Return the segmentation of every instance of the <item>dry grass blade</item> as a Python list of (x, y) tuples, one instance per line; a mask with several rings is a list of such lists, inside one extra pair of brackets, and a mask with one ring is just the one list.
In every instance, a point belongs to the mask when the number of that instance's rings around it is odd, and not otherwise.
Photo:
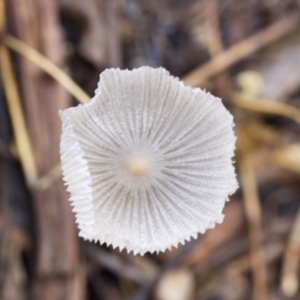
[(264, 47), (293, 31), (299, 27), (299, 17), (296, 15), (290, 15), (272, 25), (256, 34), (234, 45), (227, 50), (219, 54), (208, 62), (186, 75), (183, 79), (185, 84), (193, 86), (199, 86), (209, 79), (225, 70), (232, 65), (245, 58)]
[(297, 292), (299, 287), (298, 278), (299, 265), (300, 251), (300, 209), (299, 209), (288, 241), (284, 257), (281, 279), (281, 289), (283, 294), (287, 297), (293, 297)]
[(38, 179), (35, 183), (34, 187), (39, 190), (44, 191), (51, 187), (53, 183), (54, 183), (62, 177), (62, 175), (61, 164), (59, 163), (53, 167), (48, 173)]
[(58, 67), (54, 64), (48, 59), (37, 51), (19, 40), (11, 36), (6, 36), (5, 41), (6, 46), (11, 49), (15, 51), (29, 59), (37, 65), (48, 74), (52, 77), (58, 82), (73, 96), (80, 102), (83, 103), (87, 102), (90, 98), (69, 76)]
[(299, 123), (300, 123), (300, 110), (287, 104), (265, 99), (253, 99), (245, 95), (241, 94), (234, 94), (232, 97), (232, 103), (237, 106), (246, 109), (258, 112), (277, 115), (289, 118)]
[(264, 300), (269, 299), (267, 287), (267, 279), (266, 264), (262, 242), (263, 238), (261, 226), (261, 211), (253, 167), (252, 160), (250, 155), (245, 155), (240, 163), (240, 172), (244, 198), (245, 211), (249, 226), (250, 255), (250, 262), (253, 279), (253, 300)]
[(27, 183), (31, 187), (32, 187), (37, 178), (37, 174), (34, 156), (32, 149), (30, 140), (28, 132), (26, 126), (25, 119), (22, 110), (20, 99), (18, 92), (16, 83), (12, 69), (11, 61), (8, 52), (6, 48), (0, 45), (0, 51), (1, 73), (8, 106), (9, 112), (11, 117), (18, 154), (23, 168)]

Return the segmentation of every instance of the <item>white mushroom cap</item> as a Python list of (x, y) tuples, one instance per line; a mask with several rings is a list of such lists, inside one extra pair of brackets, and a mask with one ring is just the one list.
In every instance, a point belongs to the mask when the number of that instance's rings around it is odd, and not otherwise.
[(142, 67), (131, 71), (127, 70), (109, 69), (102, 73), (94, 98), (87, 103), (60, 112), (63, 127), (61, 139), (61, 157), (64, 179), (71, 195), (70, 199), (81, 236), (86, 239), (96, 241), (138, 253), (162, 251), (196, 237), (223, 220), (222, 210), (229, 195), (237, 189), (237, 183), (234, 168), (232, 164), (236, 140), (233, 130), (233, 117), (224, 107), (221, 100), (199, 89), (188, 87), (172, 76), (163, 68)]

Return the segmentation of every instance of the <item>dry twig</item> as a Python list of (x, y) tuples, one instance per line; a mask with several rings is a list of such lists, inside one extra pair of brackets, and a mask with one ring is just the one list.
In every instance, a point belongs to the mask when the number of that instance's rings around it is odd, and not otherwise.
[(1, 35), (4, 31), (5, 25), (5, 7), (4, 0), (1, 0), (0, 3), (0, 33)]
[[(16, 38), (9, 36), (7, 36), (5, 40), (6, 45), (13, 50), (26, 57), (32, 61), (52, 77), (69, 91), (71, 95), (80, 102), (83, 103), (87, 102), (90, 98), (69, 76), (53, 63), (48, 59), (37, 51)], [(61, 178), (61, 171), (60, 162), (49, 171), (49, 173), (38, 179), (36, 178), (32, 181), (31, 186), (35, 187), (36, 189), (45, 190), (51, 186), (54, 182)]]
[(224, 211), (225, 219), (223, 223), (216, 226), (213, 230), (209, 230), (197, 244), (197, 245), (186, 258), (184, 261), (184, 265), (191, 266), (199, 264), (210, 257), (214, 252), (227, 242), (234, 238), (241, 228), (244, 222), (244, 215), (243, 215), (241, 202), (236, 201), (232, 201), (226, 205)]
[(285, 252), (283, 263), (281, 278), (281, 285), (280, 285), (282, 293), (287, 297), (293, 297), (297, 292), (299, 287), (298, 278), (299, 265), (300, 253), (300, 209), (299, 209), (289, 238)]
[(133, 265), (127, 263), (122, 261), (122, 259), (117, 256), (113, 253), (105, 251), (92, 245), (88, 245), (85, 247), (85, 251), (90, 259), (94, 263), (92, 264), (100, 265), (105, 267), (114, 273), (118, 275), (133, 281), (134, 282), (143, 286), (145, 286), (149, 280), (153, 279)]
[[(219, 11), (218, 4), (216, 0), (204, 0), (205, 8), (205, 23), (207, 39), (207, 44), (209, 53), (212, 58), (216, 56), (224, 51), (224, 49), (220, 32), (220, 28)], [(230, 81), (227, 73), (220, 74), (220, 75), (217, 79), (217, 83), (219, 88), (222, 95), (228, 95), (230, 86)]]
[[(37, 172), (36, 167), (34, 156), (32, 149), (31, 143), (27, 129), (25, 120), (22, 109), (20, 98), (17, 87), (16, 81), (14, 76), (10, 57), (8, 52), (6, 48), (2, 45), (0, 45), (0, 62), (1, 74), (7, 102), (9, 112), (11, 117), (17, 149), (24, 172), (28, 186), (32, 186), (36, 180), (37, 176)], [(4, 1), (2, 0), (0, 2), (0, 34), (2, 35), (4, 30), (5, 22), (5, 10)]]
[(250, 262), (253, 279), (253, 300), (264, 300), (269, 299), (267, 287), (267, 277), (266, 264), (264, 252), (262, 245), (263, 238), (261, 226), (261, 211), (253, 167), (252, 164), (252, 160), (250, 155), (245, 155), (240, 163), (240, 172), (243, 191), (246, 217), (248, 219), (249, 227), (250, 255)]
[(252, 99), (245, 95), (236, 93), (232, 97), (231, 102), (235, 105), (239, 107), (253, 111), (269, 114), (273, 114), (289, 118), (299, 123), (300, 123), (300, 110), (297, 108), (284, 103), (274, 101), (266, 99)]
[(121, 52), (120, 37), (120, 33), (118, 32), (119, 28), (117, 22), (117, 14), (119, 2), (115, 0), (105, 0), (104, 2), (103, 0), (105, 14), (106, 16), (106, 24), (107, 36), (108, 58), (107, 56), (108, 61), (108, 65), (111, 67), (120, 67), (122, 62), (121, 58), (122, 56)]
[(212, 77), (220, 73), (239, 61), (249, 56), (257, 51), (297, 29), (299, 26), (299, 17), (296, 15), (291, 15), (286, 17), (256, 34), (230, 47), (230, 48), (216, 56), (208, 62), (186, 75), (183, 79), (185, 84), (193, 86), (199, 86)]
[(6, 36), (5, 41), (6, 46), (11, 49), (15, 51), (29, 59), (37, 65), (48, 74), (54, 78), (58, 82), (76, 99), (80, 102), (83, 103), (87, 102), (90, 98), (69, 76), (53, 63), (48, 59), (37, 51), (16, 38), (10, 36)]
[(36, 181), (34, 184), (34, 188), (41, 191), (44, 191), (51, 187), (52, 185), (53, 184), (62, 177), (61, 163), (58, 163), (46, 174), (38, 179)]
[[(248, 255), (244, 255), (234, 260), (224, 267), (225, 270), (232, 271), (240, 273), (245, 273), (252, 269), (252, 264), (250, 260), (249, 262), (249, 257)], [(282, 242), (278, 241), (277, 242), (273, 242), (266, 245), (263, 249), (265, 253), (268, 253), (268, 256), (266, 256), (266, 264), (269, 264), (280, 257), (282, 254), (284, 250), (284, 245)], [(218, 273), (221, 270), (217, 270)], [(258, 300), (261, 298), (255, 298)]]

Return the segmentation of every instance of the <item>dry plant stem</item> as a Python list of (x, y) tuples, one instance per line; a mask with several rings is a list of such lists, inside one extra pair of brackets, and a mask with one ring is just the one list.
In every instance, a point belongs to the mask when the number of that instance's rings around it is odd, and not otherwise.
[(48, 173), (38, 179), (35, 183), (34, 188), (40, 190), (40, 191), (44, 191), (51, 187), (54, 183), (62, 177), (62, 175), (61, 164), (59, 163), (53, 167)]
[(300, 209), (299, 209), (288, 241), (284, 257), (281, 278), (281, 282), (280, 287), (283, 294), (287, 297), (291, 297), (295, 296), (299, 288), (298, 279), (299, 264), (300, 252)]
[(8, 52), (6, 48), (0, 45), (0, 51), (1, 73), (2, 78), (7, 101), (8, 107), (12, 122), (17, 149), (24, 172), (28, 186), (31, 187), (33, 186), (37, 178), (37, 172), (34, 157), (30, 140), (26, 127), (25, 119), (23, 114), (19, 95), (16, 83), (12, 69), (11, 61)]
[[(20, 299), (26, 294), (24, 282), (25, 280), (24, 269), (20, 259), (20, 254), (23, 249), (23, 246), (16, 242), (13, 232), (15, 228), (13, 209), (10, 202), (12, 199), (13, 201), (10, 187), (8, 174), (13, 170), (13, 165), (0, 157), (0, 176), (1, 180), (0, 187), (0, 205), (1, 209), (0, 216), (0, 263), (1, 267), (0, 276), (1, 277), (0, 284), (0, 299)], [(14, 188), (18, 189), (20, 186), (17, 179), (14, 183)]]
[(225, 205), (224, 212), (225, 218), (223, 223), (217, 226), (212, 230), (207, 231), (204, 235), (202, 239), (200, 239), (196, 246), (186, 258), (183, 262), (185, 266), (191, 266), (198, 265), (202, 262), (208, 259), (215, 251), (219, 249), (225, 244), (236, 236), (241, 229), (244, 223), (244, 216), (242, 207), (241, 202), (236, 201), (232, 201)]
[[(5, 42), (8, 47), (29, 59), (37, 65), (48, 74), (52, 77), (69, 91), (71, 95), (80, 102), (83, 103), (87, 102), (90, 98), (72, 79), (59, 68), (48, 59), (37, 51), (16, 38), (10, 36), (6, 36)], [(32, 186), (37, 189), (41, 190), (45, 190), (51, 186), (54, 182), (61, 178), (61, 171), (60, 162), (50, 170), (48, 174), (44, 175), (43, 177), (33, 181)]]
[(263, 239), (261, 225), (261, 209), (257, 189), (254, 170), (253, 169), (252, 159), (250, 155), (245, 155), (240, 162), (240, 169), (241, 181), (243, 190), (245, 211), (249, 226), (250, 257), (250, 262), (253, 279), (253, 300), (264, 300), (269, 299), (267, 287), (267, 276), (265, 256), (262, 243)]
[(115, 254), (110, 252), (105, 251), (100, 248), (96, 247), (92, 245), (87, 245), (85, 248), (85, 252), (94, 266), (97, 265), (104, 267), (116, 274), (127, 279), (131, 280), (135, 283), (142, 285), (146, 285), (148, 281), (152, 279), (152, 277), (146, 274), (135, 266), (125, 262)]
[(266, 99), (252, 99), (245, 95), (236, 93), (232, 97), (231, 102), (235, 105), (242, 108), (258, 112), (278, 115), (289, 118), (299, 123), (300, 123), (300, 110), (287, 104)]
[(0, 3), (0, 34), (2, 34), (4, 30), (5, 24), (5, 9), (4, 0), (1, 0)]
[[(251, 261), (249, 261), (249, 256), (244, 255), (234, 260), (225, 266), (221, 270), (217, 270), (218, 274), (222, 270), (234, 271), (240, 273), (245, 273), (249, 271), (252, 267)], [(269, 244), (267, 244), (264, 248), (264, 252), (269, 254), (266, 257), (266, 264), (269, 264), (276, 260), (280, 258), (284, 250), (284, 244), (280, 241), (276, 242), (273, 242)]]
[(212, 57), (218, 54), (223, 51), (223, 47), (220, 34), (219, 28), (218, 7), (216, 0), (205, 0), (205, 23), (206, 27), (207, 41), (208, 49)]
[(266, 46), (295, 30), (299, 27), (299, 17), (295, 15), (291, 15), (286, 17), (256, 34), (232, 46), (227, 50), (219, 54), (208, 62), (186, 75), (183, 79), (185, 84), (193, 86), (199, 86), (209, 79), (225, 70), (232, 65), (245, 58)]
[[(12, 120), (12, 124), (17, 147), (21, 162), (28, 185), (32, 186), (37, 177), (36, 168), (30, 140), (29, 135), (26, 128), (25, 119), (22, 110), (20, 99), (18, 92), (17, 87), (12, 68), (11, 60), (9, 54), (7, 50), (4, 46), (0, 45), (0, 71), (8, 104), (9, 112)], [(4, 0), (0, 0), (0, 37), (3, 34), (5, 26), (5, 5)], [(2, 145), (1, 149), (2, 149), (7, 158), (12, 159), (11, 152)]]
[(133, 300), (140, 300), (149, 299), (153, 291), (163, 275), (168, 271), (180, 266), (185, 259), (194, 248), (197, 244), (197, 241), (191, 241), (183, 246), (176, 254), (176, 255), (167, 260), (162, 266), (159, 271), (153, 279), (148, 282), (146, 286), (142, 286), (140, 290), (134, 295), (130, 298), (128, 299)]
[(83, 103), (87, 102), (90, 98), (69, 76), (47, 58), (31, 47), (27, 45), (18, 39), (11, 36), (6, 36), (5, 41), (6, 46), (24, 56), (33, 62), (37, 65), (44, 71), (52, 77), (58, 82), (76, 99), (80, 102)]
[[(220, 26), (219, 17), (218, 4), (216, 0), (204, 0), (205, 10), (205, 23), (207, 39), (207, 44), (209, 53), (212, 58), (224, 51), (224, 49), (220, 32)], [(230, 86), (230, 81), (226, 73), (220, 75), (217, 79), (217, 83), (221, 94), (228, 95)]]
[[(33, 189), (32, 193), (35, 216), (36, 232), (35, 241), (36, 249), (34, 257), (33, 276), (30, 286), (30, 299), (41, 300), (53, 300), (64, 299), (68, 300), (85, 299), (84, 278), (79, 260), (77, 240), (73, 217), (67, 200), (67, 196), (62, 182), (58, 181), (45, 191)], [(32, 141), (37, 166), (38, 174), (46, 174), (59, 160), (58, 154), (61, 125), (57, 114), (58, 110), (69, 106), (70, 98), (65, 88), (46, 74), (33, 62), (22, 55), (18, 55), (17, 60), (20, 83), (30, 136)], [(25, 44), (25, 54), (28, 46), (42, 52), (45, 57), (60, 66), (65, 66), (64, 51), (62, 46), (63, 36), (59, 20), (59, 11), (57, 1), (47, 0), (11, 0), (7, 1), (10, 18), (11, 32)], [(35, 60), (35, 51), (29, 51)]]
[[(224, 270), (233, 271), (236, 273), (244, 273), (249, 272), (250, 268), (249, 257), (247, 253), (248, 245), (249, 243), (242, 239), (242, 240), (230, 242), (221, 247), (209, 257), (201, 263), (196, 265), (196, 272), (203, 280), (207, 280), (207, 275), (214, 273), (214, 274), (218, 274)], [(279, 218), (271, 222), (266, 229), (265, 235), (264, 248), (266, 263), (268, 265), (275, 260), (279, 259), (282, 255), (285, 248), (284, 238), (290, 231), (293, 223), (288, 219)]]
[(120, 35), (118, 31), (119, 30), (117, 18), (118, 9), (119, 1), (117, 0), (106, 0), (102, 3), (104, 4), (104, 8), (106, 19), (106, 29), (108, 33), (107, 36), (107, 53), (108, 63), (110, 67), (112, 67), (116, 68), (121, 66), (122, 61), (121, 57), (122, 57), (120, 49), (121, 49), (120, 40)]

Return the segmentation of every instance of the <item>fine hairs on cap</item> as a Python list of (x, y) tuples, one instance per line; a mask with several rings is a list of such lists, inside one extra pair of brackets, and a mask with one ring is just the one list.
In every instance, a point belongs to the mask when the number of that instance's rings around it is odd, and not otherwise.
[(172, 76), (163, 68), (142, 67), (134, 70), (107, 69), (100, 76), (100, 81), (93, 97), (88, 103), (61, 111), (62, 131), (60, 150), (63, 174), (81, 237), (130, 251), (141, 254), (163, 251), (193, 238), (223, 221), (222, 211), (228, 196), (236, 190), (237, 184), (234, 168), (232, 164), (236, 140), (233, 130), (233, 118), (223, 105), (221, 100), (202, 90), (188, 87)]

